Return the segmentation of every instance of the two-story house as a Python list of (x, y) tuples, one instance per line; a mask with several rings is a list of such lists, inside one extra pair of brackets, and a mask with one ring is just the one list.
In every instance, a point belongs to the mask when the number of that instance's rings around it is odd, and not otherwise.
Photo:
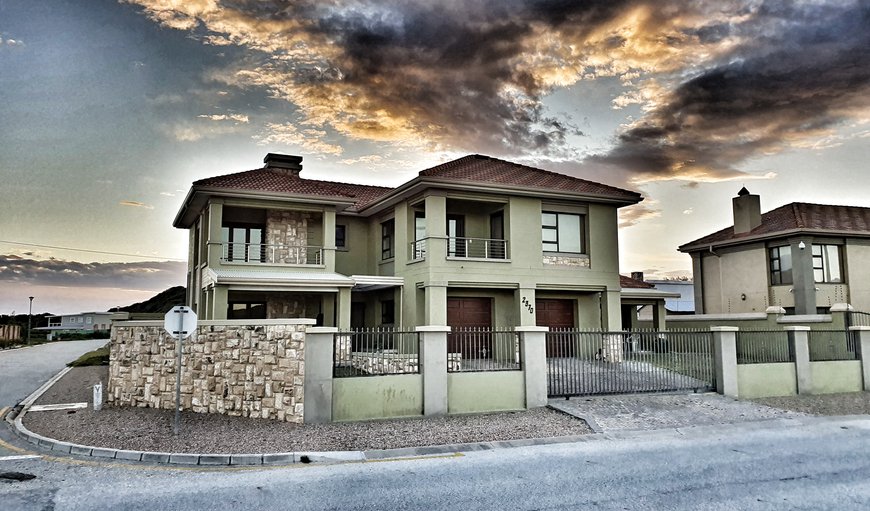
[(760, 197), (743, 188), (732, 201), (734, 225), (683, 245), (678, 249), (692, 256), (696, 314), (762, 312), (769, 306), (781, 307), (791, 314), (809, 314), (826, 313), (834, 303), (848, 303), (860, 310), (870, 310), (870, 208), (802, 203), (791, 203), (761, 214)]
[(471, 155), (421, 171), (415, 178), (395, 188), (340, 183), (301, 177), (301, 157), (269, 153), (264, 168), (195, 181), (173, 223), (176, 228), (190, 229), (188, 304), (204, 319), (289, 318), (317, 318), (320, 324), (345, 328), (433, 325), (486, 328), (534, 325), (620, 329), (620, 283), (618, 271), (617, 209), (643, 200), (638, 193), (480, 155)]

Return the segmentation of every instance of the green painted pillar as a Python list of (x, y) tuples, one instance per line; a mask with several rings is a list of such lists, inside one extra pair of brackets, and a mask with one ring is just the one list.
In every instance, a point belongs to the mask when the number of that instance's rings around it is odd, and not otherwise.
[(304, 390), (303, 423), (327, 423), (332, 421), (333, 393), (333, 346), (337, 329), (329, 327), (308, 327), (306, 331), (304, 346), (305, 369), (304, 374)]
[[(793, 291), (795, 307), (795, 314), (799, 315), (810, 314), (816, 314), (816, 290), (814, 278), (812, 255), (812, 237), (802, 237), (790, 240), (792, 260), (793, 282)], [(799, 248), (803, 242), (804, 248)]]
[(432, 283), (424, 287), (425, 293), (425, 325), (432, 325), (447, 326), (447, 288), (446, 283)]
[(336, 309), (337, 325), (340, 331), (346, 332), (350, 330), (351, 324), (351, 288), (340, 288), (337, 296), (338, 302)]
[(208, 231), (206, 248), (207, 254), (205, 258), (209, 267), (219, 267), (223, 256), (223, 248), (222, 222), (222, 202), (210, 201), (208, 207)]
[(421, 370), (423, 387), (423, 412), (425, 417), (442, 416), (448, 414), (447, 336), (450, 331), (450, 327), (438, 325), (415, 327), (420, 336), (420, 357), (419, 362)]
[(227, 320), (228, 294), (227, 286), (215, 285), (212, 291), (212, 300), (210, 304), (212, 312), (210, 320)]
[(322, 253), (322, 263), (325, 267), (326, 271), (335, 272), (335, 236), (336, 214), (335, 209), (329, 209), (324, 211), (323, 216), (323, 231), (322, 238), (323, 242)]
[(517, 326), (530, 327), (536, 326), (536, 313), (535, 308), (536, 304), (534, 288), (520, 288), (515, 293), (515, 302), (518, 312), (518, 317)]
[(710, 327), (713, 334), (714, 352), (714, 358), (716, 389), (718, 393), (728, 397), (738, 398), (738, 384), (737, 361), (736, 342), (738, 327), (720, 326), (722, 327)]

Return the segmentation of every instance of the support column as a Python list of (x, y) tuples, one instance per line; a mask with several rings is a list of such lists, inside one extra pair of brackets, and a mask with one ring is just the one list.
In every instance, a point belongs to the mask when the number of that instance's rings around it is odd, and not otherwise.
[(716, 389), (717, 392), (728, 397), (738, 398), (738, 385), (736, 343), (737, 333), (739, 329), (736, 327), (710, 327), (713, 334)]
[(425, 316), (424, 320), (426, 325), (447, 325), (447, 288), (446, 283), (431, 283), (425, 286), (424, 290), (425, 296)]
[(863, 387), (864, 391), (870, 391), (870, 326), (854, 326), (849, 328), (850, 333), (857, 339), (859, 353), (862, 364)]
[[(795, 307), (795, 315), (816, 314), (816, 292), (812, 256), (812, 237), (802, 237), (790, 240), (793, 270), (793, 291)], [(804, 249), (800, 248), (800, 242), (804, 242)]]
[(546, 334), (549, 330), (549, 327), (527, 326), (520, 326), (515, 328), (520, 337), (520, 349), (525, 385), (526, 409), (547, 406), (547, 381)]
[(796, 373), (797, 385), (797, 390), (798, 394), (813, 394), (813, 386), (808, 344), (810, 327), (804, 326), (785, 326), (788, 335), (789, 351), (793, 355)]
[(667, 329), (666, 320), (667, 311), (666, 309), (664, 300), (659, 300), (653, 305), (654, 309), (654, 329), (660, 331), (664, 331)]
[(419, 363), (422, 375), (423, 393), (423, 413), (426, 417), (447, 415), (448, 410), (447, 354), (447, 334), (452, 330), (448, 326), (420, 326), (415, 328), (420, 335), (420, 358)]
[(531, 327), (536, 326), (536, 322), (535, 305), (536, 301), (534, 288), (520, 288), (515, 293), (515, 303), (518, 308), (518, 325), (524, 327)]
[(337, 321), (337, 325), (340, 331), (346, 332), (350, 330), (351, 302), (351, 288), (340, 288), (338, 294), (337, 299), (338, 299), (336, 311)]
[(325, 271), (330, 272), (335, 272), (335, 236), (336, 214), (334, 209), (330, 210), (325, 210), (323, 214), (322, 253), (322, 263), (325, 267)]
[(693, 276), (694, 306), (695, 314), (704, 314), (704, 307), (703, 270), (702, 253), (697, 252), (691, 254), (692, 262)]
[(338, 330), (332, 327), (309, 327), (306, 331), (306, 337), (304, 343), (304, 358), (305, 362), (304, 379), (303, 423), (327, 423), (332, 421), (333, 381), (333, 346), (335, 342), (335, 335)]
[(228, 295), (228, 291), (226, 286), (219, 285), (215, 285), (212, 290), (210, 307), (212, 312), (210, 319), (213, 320), (227, 320)]
[[(425, 212), (426, 234), (427, 238), (426, 245), (426, 258), (430, 267), (435, 266), (444, 266), (446, 262), (447, 250), (447, 225), (446, 198), (442, 196), (438, 196), (430, 195), (425, 198)], [(427, 323), (428, 324), (442, 324), (440, 323)]]
[(211, 200), (208, 207), (208, 233), (206, 247), (207, 253), (205, 256), (208, 266), (213, 268), (220, 266), (223, 253), (223, 248), (222, 244), (225, 240), (222, 239), (222, 203)]
[(602, 330), (613, 332), (622, 330), (621, 319), (621, 294), (618, 288), (614, 290), (609, 289), (601, 294), (603, 301), (601, 309), (602, 311)]

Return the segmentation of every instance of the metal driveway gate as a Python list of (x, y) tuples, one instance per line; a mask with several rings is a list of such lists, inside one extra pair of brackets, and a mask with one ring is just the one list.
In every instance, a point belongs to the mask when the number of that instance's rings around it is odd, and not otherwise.
[(556, 330), (547, 333), (548, 393), (549, 397), (689, 390), (706, 391), (714, 388), (714, 374), (712, 333), (708, 331), (671, 331), (595, 332), (571, 330)]

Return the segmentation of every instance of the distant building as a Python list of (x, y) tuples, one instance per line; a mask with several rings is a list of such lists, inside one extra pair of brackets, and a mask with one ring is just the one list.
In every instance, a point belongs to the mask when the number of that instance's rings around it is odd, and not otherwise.
[(84, 312), (76, 314), (53, 316), (48, 317), (48, 327), (35, 328), (34, 331), (40, 331), (47, 332), (48, 341), (60, 334), (88, 334), (97, 331), (104, 331), (108, 334), (111, 328), (111, 324), (113, 320), (123, 320), (128, 319), (129, 315), (125, 312)]
[(645, 282), (651, 284), (658, 290), (669, 293), (679, 294), (679, 298), (665, 298), (665, 307), (668, 314), (692, 314), (695, 310), (694, 285), (693, 281), (689, 280), (646, 280)]

